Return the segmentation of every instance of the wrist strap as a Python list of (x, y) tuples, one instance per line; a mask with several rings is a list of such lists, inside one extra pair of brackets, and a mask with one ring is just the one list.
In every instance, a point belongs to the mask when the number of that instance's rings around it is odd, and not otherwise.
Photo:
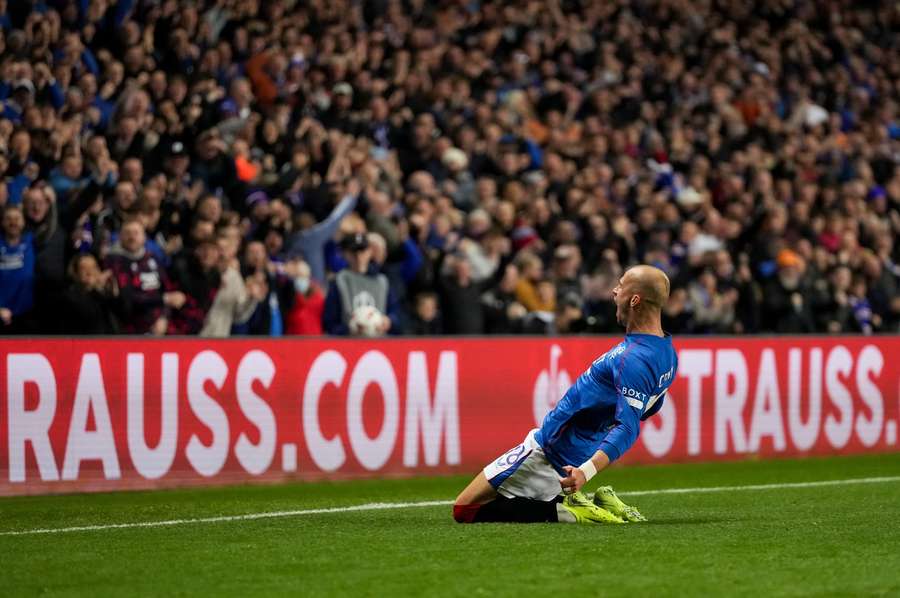
[(586, 482), (591, 480), (591, 478), (595, 476), (597, 472), (597, 468), (593, 463), (592, 459), (589, 459), (584, 463), (577, 468), (582, 471), (586, 478)]

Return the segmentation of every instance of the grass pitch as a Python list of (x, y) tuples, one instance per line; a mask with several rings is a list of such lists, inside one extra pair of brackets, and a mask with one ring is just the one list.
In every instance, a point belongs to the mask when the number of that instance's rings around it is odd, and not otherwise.
[[(614, 468), (598, 476), (593, 484), (610, 483), (650, 519), (649, 523), (609, 526), (484, 524), (465, 526), (453, 523), (449, 506), (424, 506), (297, 515), (257, 519), (0, 536), (0, 587), (4, 596), (46, 594), (97, 595), (459, 595), (634, 595), (638, 596), (733, 595), (900, 595), (900, 479), (872, 483), (676, 494), (662, 493), (627, 496), (627, 492), (677, 488), (777, 484), (900, 475), (900, 454), (876, 456), (765, 462)], [(211, 517), (350, 506), (376, 502), (398, 503), (451, 500), (469, 479), (431, 478), (404, 480), (0, 499), (0, 532)]]

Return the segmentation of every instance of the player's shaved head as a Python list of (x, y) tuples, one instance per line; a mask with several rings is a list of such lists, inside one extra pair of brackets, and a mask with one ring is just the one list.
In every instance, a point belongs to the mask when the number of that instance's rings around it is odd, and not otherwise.
[(668, 300), (670, 289), (669, 279), (663, 271), (655, 267), (647, 265), (637, 265), (626, 271), (613, 291), (614, 300), (616, 304), (616, 319), (629, 332), (639, 331), (652, 334), (662, 335), (661, 313)]
[(670, 282), (666, 274), (658, 268), (647, 265), (638, 265), (629, 269), (623, 277), (624, 286), (632, 293), (640, 296), (642, 301), (658, 309), (662, 308), (668, 300), (670, 289)]

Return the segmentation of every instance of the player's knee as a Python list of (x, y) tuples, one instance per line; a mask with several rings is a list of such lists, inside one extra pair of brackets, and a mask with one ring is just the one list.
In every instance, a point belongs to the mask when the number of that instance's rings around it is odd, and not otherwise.
[(453, 505), (453, 517), (457, 523), (473, 523), (476, 515), (481, 505), (477, 504), (460, 504), (458, 503)]

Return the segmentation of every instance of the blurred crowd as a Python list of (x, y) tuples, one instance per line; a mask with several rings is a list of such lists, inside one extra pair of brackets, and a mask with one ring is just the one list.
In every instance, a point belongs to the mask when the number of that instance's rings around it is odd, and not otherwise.
[(617, 331), (611, 291), (628, 265), (650, 262), (668, 273), (673, 285), (663, 324), (672, 333), (871, 333), (900, 331), (900, 66), (900, 6), (897, 2), (685, 0), (405, 0), (0, 0), (0, 334), (370, 334), (560, 334)]

